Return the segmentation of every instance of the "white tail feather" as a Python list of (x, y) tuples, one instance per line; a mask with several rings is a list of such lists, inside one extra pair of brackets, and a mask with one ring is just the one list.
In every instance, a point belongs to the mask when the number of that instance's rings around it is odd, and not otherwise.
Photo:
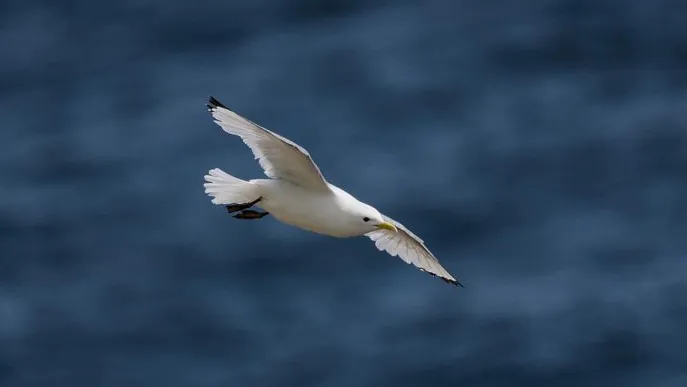
[(259, 197), (256, 185), (248, 181), (243, 180), (230, 175), (220, 169), (216, 168), (209, 171), (204, 180), (208, 181), (204, 185), (205, 189), (205, 193), (213, 197), (212, 203), (215, 204), (247, 203), (253, 201)]

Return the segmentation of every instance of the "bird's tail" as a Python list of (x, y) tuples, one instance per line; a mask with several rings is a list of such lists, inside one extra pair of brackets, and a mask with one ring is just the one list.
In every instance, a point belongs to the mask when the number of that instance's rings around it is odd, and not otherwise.
[(258, 186), (248, 181), (243, 180), (230, 175), (220, 169), (216, 168), (209, 171), (205, 178), (206, 182), (204, 185), (205, 189), (205, 193), (212, 197), (212, 203), (217, 204), (224, 204), (247, 203), (253, 201), (259, 197), (258, 191)]

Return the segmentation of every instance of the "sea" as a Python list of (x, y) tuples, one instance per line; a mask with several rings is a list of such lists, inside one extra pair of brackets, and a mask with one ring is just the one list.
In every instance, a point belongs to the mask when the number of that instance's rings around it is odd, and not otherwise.
[[(108, 2), (4, 0), (0, 5), (0, 387), (201, 387), (320, 386), (431, 387), (448, 386), (687, 387), (687, 5), (681, 0), (483, 0), (367, 1), (357, 0), (231, 1), (125, 0)], [(217, 167), (244, 179), (265, 178), (247, 146), (215, 125), (204, 104), (211, 96), (251, 120), (306, 147), (328, 180), (409, 227), (466, 287), (454, 287), (378, 250), (368, 238), (336, 239), (299, 230), (267, 217), (254, 221), (234, 219), (204, 193), (203, 175)]]

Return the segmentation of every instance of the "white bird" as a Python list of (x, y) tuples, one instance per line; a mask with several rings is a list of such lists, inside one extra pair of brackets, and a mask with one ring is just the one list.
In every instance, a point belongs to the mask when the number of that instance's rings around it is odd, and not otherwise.
[[(217, 168), (210, 170), (205, 177), (205, 192), (213, 198), (212, 203), (226, 206), (228, 212), (238, 219), (258, 219), (270, 214), (284, 223), (317, 233), (337, 237), (367, 236), (375, 242), (377, 248), (399, 257), (404, 261), (451, 284), (462, 286), (454, 277), (445, 270), (419, 237), (412, 233), (400, 223), (382, 214), (375, 208), (358, 200), (342, 189), (326, 181), (320, 170), (306, 150), (295, 143), (246, 119), (233, 112), (211, 96), (207, 106), (217, 124), (226, 132), (240, 137), (251, 150), (269, 179), (255, 179), (247, 181), (234, 177)], [(259, 212), (248, 209), (257, 204), (267, 212)]]

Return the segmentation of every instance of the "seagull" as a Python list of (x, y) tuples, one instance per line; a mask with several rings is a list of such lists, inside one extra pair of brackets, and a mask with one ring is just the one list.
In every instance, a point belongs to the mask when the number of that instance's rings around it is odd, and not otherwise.
[[(286, 224), (316, 233), (341, 238), (365, 235), (371, 239), (379, 250), (400, 258), (405, 262), (414, 266), (453, 285), (462, 286), (439, 262), (420, 238), (398, 222), (382, 214), (375, 208), (360, 201), (350, 194), (327, 181), (307, 150), (290, 140), (260, 126), (230, 110), (214, 97), (210, 97), (207, 106), (214, 120), (225, 132), (240, 137), (250, 149), (269, 179), (242, 180), (227, 173), (218, 168), (211, 169), (205, 177), (205, 193), (212, 197), (212, 204), (225, 206), (227, 211), (236, 219), (259, 219), (269, 215)], [(261, 212), (251, 209), (256, 205), (265, 211)]]

